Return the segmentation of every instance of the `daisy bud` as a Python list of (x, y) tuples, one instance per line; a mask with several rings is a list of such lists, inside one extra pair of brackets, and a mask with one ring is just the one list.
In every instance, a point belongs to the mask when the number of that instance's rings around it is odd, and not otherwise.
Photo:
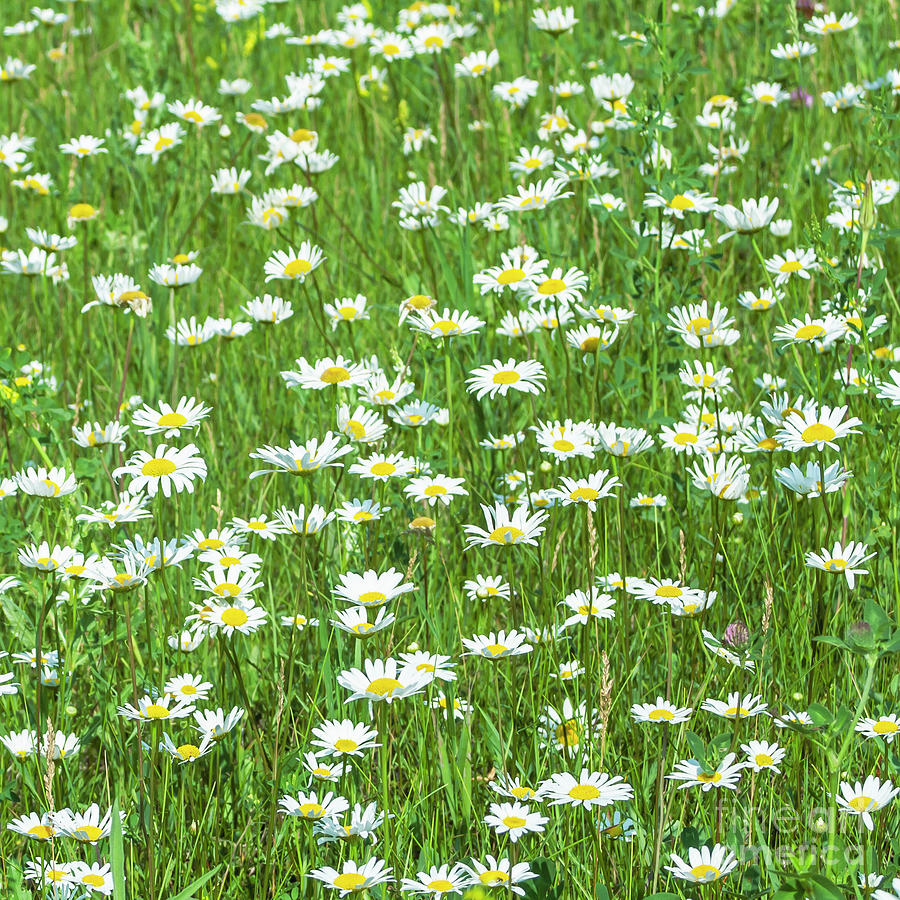
[(65, 710), (67, 716), (75, 716), (78, 711), (76, 707), (72, 705), (68, 705)]
[(820, 816), (815, 820), (813, 827), (817, 833), (822, 834), (827, 831), (827, 824), (824, 818)]
[(799, 692), (794, 692), (792, 695), (792, 699), (796, 702), (800, 703), (803, 699), (803, 695)]
[(732, 519), (733, 523), (737, 525), (742, 524), (744, 520), (744, 516), (742, 512), (738, 511), (732, 515)]
[(539, 468), (541, 472), (545, 474), (550, 472), (552, 469), (552, 464), (549, 460), (545, 460), (540, 463)]
[(224, 138), (228, 138), (231, 134), (231, 130), (227, 124), (222, 124), (219, 129), (219, 135)]
[(870, 170), (867, 174), (866, 179), (859, 216), (859, 227), (864, 234), (868, 234), (874, 227), (876, 223), (876, 212), (873, 193), (872, 176)]
[(419, 644), (416, 642), (411, 642), (407, 648), (407, 652), (413, 653), (419, 651)]

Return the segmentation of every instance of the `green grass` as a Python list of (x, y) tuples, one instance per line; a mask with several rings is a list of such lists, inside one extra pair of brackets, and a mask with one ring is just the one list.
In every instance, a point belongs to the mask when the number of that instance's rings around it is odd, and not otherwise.
[[(860, 874), (898, 875), (898, 804), (874, 811), (871, 833), (834, 802), (840, 784), (873, 775), (900, 785), (897, 746), (854, 732), (858, 720), (898, 713), (898, 413), (876, 390), (891, 369), (896, 331), (897, 200), (877, 206), (874, 227), (842, 230), (827, 222), (836, 185), (897, 177), (897, 99), (890, 85), (868, 91), (859, 108), (831, 113), (820, 93), (877, 79), (899, 66), (897, 10), (883, 1), (859, 9), (860, 24), (844, 33), (812, 37), (791, 3), (739, 3), (723, 18), (701, 18), (683, 4), (575, 4), (580, 23), (556, 40), (528, 23), (536, 3), (493, 1), (462, 5), (458, 21), (479, 26), (444, 52), (380, 65), (383, 79), (356, 87), (373, 62), (366, 48), (298, 47), (263, 35), (276, 22), (302, 35), (337, 26), (338, 2), (272, 4), (249, 21), (226, 25), (210, 3), (58, 3), (70, 20), (4, 39), (1, 53), (38, 66), (28, 80), (0, 83), (1, 130), (36, 139), (27, 174), (0, 165), (4, 248), (28, 250), (27, 226), (65, 235), (71, 207), (89, 202), (100, 215), (72, 228), (79, 245), (61, 253), (68, 279), (4, 274), (0, 369), (0, 480), (32, 466), (64, 466), (79, 482), (68, 496), (0, 495), (0, 571), (21, 582), (0, 594), (0, 649), (59, 651), (58, 686), (42, 685), (33, 667), (3, 657), (19, 692), (0, 698), (0, 735), (52, 727), (80, 738), (79, 752), (51, 763), (39, 752), (18, 760), (0, 747), (0, 883), (9, 897), (58, 896), (22, 876), (29, 861), (110, 863), (114, 898), (294, 900), (335, 894), (307, 875), (315, 868), (382, 859), (396, 882), (371, 888), (371, 897), (396, 896), (400, 880), (435, 866), (496, 857), (527, 864), (538, 877), (521, 883), (529, 898), (861, 896)], [(253, 599), (268, 618), (255, 634), (207, 637), (189, 654), (168, 646), (206, 595), (192, 584), (208, 567), (194, 556), (129, 591), (98, 590), (21, 565), (17, 551), (41, 540), (108, 557), (124, 539), (171, 540), (304, 503), (333, 510), (352, 498), (374, 499), (391, 510), (368, 526), (335, 521), (314, 537), (249, 538), (242, 548), (263, 558)], [(785, 380), (781, 393), (847, 409), (863, 423), (833, 449), (745, 453), (729, 442), (725, 454), (747, 464), (753, 494), (736, 502), (698, 489), (687, 458), (661, 446), (660, 430), (686, 417), (680, 368), (693, 360), (731, 369), (731, 394), (699, 397), (715, 442), (733, 441), (737, 413), (755, 418), (769, 393), (753, 380), (767, 372)], [(630, 73), (632, 129), (597, 128), (595, 150), (619, 174), (571, 182), (572, 195), (537, 211), (509, 212), (509, 231), (459, 225), (444, 213), (435, 229), (404, 230), (392, 203), (411, 181), (444, 187), (453, 213), (552, 176), (552, 167), (523, 178), (508, 168), (521, 147), (545, 146), (564, 159), (559, 136), (537, 137), (555, 82), (581, 82), (585, 93), (560, 101), (575, 130), (609, 119), (588, 83), (599, 74)], [(336, 430), (335, 406), (362, 404), (361, 388), (287, 389), (280, 372), (339, 354), (415, 382), (414, 397), (449, 411), (449, 422), (390, 427), (385, 437), (304, 478), (281, 473), (250, 480), (256, 448), (301, 443)], [(553, 268), (586, 273), (583, 304), (633, 310), (609, 347), (586, 355), (565, 342), (584, 316), (513, 339), (494, 333), (504, 315), (526, 307), (513, 291), (481, 295), (472, 277), (526, 242)], [(530, 785), (583, 768), (625, 778), (634, 798), (601, 809), (634, 821), (631, 842), (596, 828), (596, 811), (530, 802), (548, 823), (514, 844), (484, 823), (503, 772)], [(615, 589), (615, 617), (573, 625), (514, 658), (464, 657), (462, 639), (515, 628), (556, 629), (569, 614), (562, 600), (608, 574), (676, 580), (717, 597), (706, 611), (689, 617)], [(285, 74), (302, 73), (319, 53), (349, 58), (350, 71), (325, 81), (320, 108), (265, 116), (268, 132), (310, 129), (339, 160), (329, 171), (309, 175), (288, 162), (265, 175), (266, 140), (236, 119), (255, 100), (286, 96)], [(466, 548), (465, 524), (484, 525), (480, 505), (548, 490), (605, 468), (622, 483), (590, 513), (583, 505), (552, 508), (536, 546)], [(111, 528), (75, 519), (128, 487), (112, 470), (159, 444), (197, 447), (208, 469), (191, 491), (148, 500), (149, 518)], [(177, 765), (158, 742), (199, 742), (192, 719), (139, 723), (116, 713), (184, 672), (213, 683), (200, 709), (246, 710), (240, 724), (191, 765)], [(222, 123), (195, 129), (153, 164), (121, 138), (135, 116), (123, 92), (140, 85), (172, 101), (199, 98), (220, 110)], [(416, 647), (451, 657), (457, 677), (391, 703), (348, 702), (340, 673)], [(538, 448), (530, 426), (565, 419), (632, 426), (658, 438), (646, 453), (556, 461)], [(791, 231), (718, 238), (726, 229), (711, 213), (677, 220), (642, 205), (649, 191), (669, 199), (691, 189), (714, 194), (722, 204), (775, 196)], [(389, 627), (359, 640), (329, 624), (346, 605), (331, 592), (342, 574), (393, 568), (416, 586), (384, 607), (397, 618)], [(310, 824), (279, 812), (279, 798), (311, 789), (391, 813), (370, 840), (318, 845)], [(71, 426), (130, 420), (137, 407), (193, 396), (213, 409), (197, 428), (167, 440), (131, 425), (124, 448), (75, 446)], [(403, 477), (375, 483), (348, 470), (375, 450), (417, 458), (434, 472), (463, 479), (468, 494), (432, 508), (408, 498)], [(248, 319), (240, 307), (266, 292), (291, 301), (293, 316), (237, 339), (174, 347), (165, 330), (183, 317)], [(314, 782), (303, 761), (321, 721), (346, 718), (377, 728), (379, 746), (349, 760), (338, 783)], [(743, 771), (736, 791), (686, 789), (665, 778), (684, 759), (710, 770), (753, 738), (786, 748), (780, 773)], [(36, 841), (4, 827), (15, 818), (93, 805), (125, 815), (94, 847), (65, 836)], [(800, 316), (845, 313), (859, 285), (869, 297), (856, 340), (841, 339), (823, 353), (773, 340), (775, 328)], [(670, 310), (703, 301), (726, 306), (741, 336), (729, 346), (693, 349), (668, 327)], [(438, 342), (397, 322), (401, 303), (419, 293), (485, 321), (478, 333)], [(540, 393), (476, 399), (465, 383), (477, 365), (537, 359), (547, 374)], [(772, 310), (750, 311), (736, 298), (771, 285), (763, 261), (792, 248), (812, 248), (822, 263), (809, 280), (791, 277)], [(699, 174), (722, 136), (695, 121), (715, 94), (735, 99), (733, 140), (750, 144), (732, 173)], [(667, 872), (673, 854), (719, 843), (737, 854), (738, 866), (714, 886), (695, 886)], [(840, 490), (812, 500), (796, 497), (773, 474), (790, 463), (839, 462), (854, 474)], [(309, 184), (319, 197), (271, 231), (247, 223), (252, 193)], [(130, 274), (154, 304), (146, 319), (106, 306), (79, 312), (94, 297), (92, 275)], [(596, 713), (573, 755), (544, 744), (541, 717), (567, 700)], [(731, 722), (699, 708), (732, 692), (761, 696), (772, 716), (808, 710), (811, 726), (779, 729), (767, 715)], [(805, 554), (854, 539), (874, 553), (851, 591), (844, 577), (804, 565)], [(265, 260), (308, 239), (327, 257), (303, 282), (265, 281)], [(148, 279), (150, 267), (195, 249), (202, 276), (172, 292)], [(716, 657), (702, 637), (744, 622), (749, 672)], [(637, 724), (630, 707), (661, 697), (695, 711), (686, 725)], [(631, 223), (706, 229), (707, 246), (669, 250)], [(541, 81), (537, 96), (517, 111), (490, 94), (491, 85), (522, 75)], [(811, 93), (810, 108), (787, 99), (775, 108), (747, 100), (750, 86), (765, 80)], [(365, 294), (370, 318), (331, 328), (321, 304)], [(469, 52), (497, 48), (500, 65), (483, 78), (455, 78), (453, 65)], [(210, 174), (228, 165), (253, 172), (241, 196), (210, 195)], [(469, 599), (462, 585), (477, 575), (502, 576), (511, 598)], [(82, 133), (104, 138), (108, 153), (74, 161), (57, 147)], [(769, 50), (800, 38), (818, 49), (800, 61), (774, 59)], [(448, 721), (430, 704), (442, 689), (465, 705), (464, 719)], [(407, 127), (431, 129), (436, 141), (403, 155)], [(483, 448), (483, 439), (524, 430), (526, 439), (507, 451)], [(372, 3), (371, 22), (390, 30), (400, 5)], [(655, 140), (673, 152), (672, 169), (642, 162)], [(53, 178), (47, 196), (11, 184), (38, 172)], [(217, 94), (219, 78), (251, 80), (243, 98)], [(30, 5), (16, 0), (3, 8), (3, 25), (30, 18)], [(630, 508), (636, 494), (666, 495), (665, 508)], [(164, 105), (149, 112), (143, 132), (175, 120)], [(867, 381), (847, 388), (832, 376), (852, 365)], [(574, 657), (585, 672), (570, 683), (554, 677)], [(611, 212), (589, 201), (609, 191), (626, 206)], [(300, 632), (279, 624), (292, 614), (319, 620)], [(435, 519), (433, 533), (409, 528), (423, 514)], [(43, 376), (22, 378), (32, 360), (44, 364)]]

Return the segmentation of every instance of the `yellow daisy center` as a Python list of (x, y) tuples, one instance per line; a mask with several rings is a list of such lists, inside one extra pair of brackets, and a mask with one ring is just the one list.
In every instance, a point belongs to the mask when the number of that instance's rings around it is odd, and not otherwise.
[(683, 211), (694, 208), (695, 204), (690, 198), (682, 194), (678, 194), (673, 197), (672, 201), (668, 204), (670, 208)]
[(338, 366), (333, 366), (325, 369), (320, 376), (320, 380), (327, 384), (336, 384), (350, 379), (350, 374), (346, 368)]
[(692, 875), (699, 880), (708, 881), (718, 879), (721, 874), (720, 870), (716, 867), (708, 864), (702, 864), (694, 867), (690, 870)]
[(521, 529), (508, 525), (496, 527), (488, 536), (488, 539), (502, 544), (515, 542), (524, 536), (524, 533)]
[(296, 259), (284, 266), (284, 275), (293, 278), (306, 274), (310, 271), (312, 267), (309, 261), (302, 259)]
[(575, 800), (590, 800), (598, 798), (601, 795), (599, 789), (593, 785), (585, 783), (586, 784), (578, 784), (574, 786), (569, 790), (568, 795)]
[(396, 679), (388, 677), (381, 677), (370, 682), (365, 692), (381, 696), (391, 696), (396, 689), (402, 687), (402, 684)]
[(550, 278), (543, 281), (538, 287), (538, 293), (545, 295), (552, 295), (557, 294), (565, 290), (567, 286), (563, 279)]
[(150, 477), (160, 477), (169, 475), (177, 469), (176, 464), (170, 460), (165, 458), (152, 458), (142, 465), (141, 474)]
[(823, 441), (831, 441), (836, 435), (835, 430), (829, 426), (823, 423), (814, 423), (803, 430), (801, 437), (805, 443), (815, 443)]
[(163, 415), (159, 418), (157, 423), (159, 426), (172, 427), (180, 427), (187, 423), (187, 419), (184, 415), (175, 412)]
[(232, 627), (240, 627), (247, 623), (248, 619), (248, 615), (244, 610), (234, 607), (230, 607), (222, 613), (221, 618), (224, 625)]

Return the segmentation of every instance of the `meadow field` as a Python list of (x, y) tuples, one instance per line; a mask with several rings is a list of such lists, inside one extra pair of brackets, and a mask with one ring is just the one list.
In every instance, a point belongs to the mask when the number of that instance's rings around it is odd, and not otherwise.
[(900, 900), (900, 327), (897, 196), (900, 191), (900, 14), (895, 0), (831, 8), (813, 0), (587, 1), (556, 7), (529, 0), (390, 3), (307, 0), (72, 0), (43, 7), (6, 0), (0, 57), (0, 896), (5, 900), (320, 900), (327, 897), (595, 900)]

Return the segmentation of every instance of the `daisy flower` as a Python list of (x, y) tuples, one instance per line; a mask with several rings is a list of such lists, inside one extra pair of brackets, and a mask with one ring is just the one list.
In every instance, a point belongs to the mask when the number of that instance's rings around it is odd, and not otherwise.
[(809, 280), (812, 272), (818, 269), (815, 250), (797, 248), (786, 251), (784, 255), (777, 254), (765, 261), (765, 268), (774, 278), (775, 285), (780, 286), (786, 283), (794, 276)]
[(512, 656), (523, 655), (531, 652), (533, 648), (526, 641), (525, 635), (513, 629), (508, 633), (504, 631), (492, 632), (486, 635), (475, 635), (470, 639), (462, 638), (463, 645), (466, 649), (465, 655), (473, 655), (491, 659), (497, 659)]
[(486, 524), (485, 529), (475, 525), (464, 525), (463, 529), (467, 535), (467, 547), (510, 546), (522, 544), (536, 545), (540, 536), (545, 530), (544, 523), (549, 516), (545, 511), (538, 511), (529, 515), (528, 510), (522, 507), (516, 507), (511, 513), (505, 505), (498, 502), (492, 507), (481, 504)]
[(684, 193), (678, 193), (670, 198), (655, 192), (650, 192), (645, 195), (643, 203), (645, 208), (662, 208), (665, 216), (673, 216), (678, 219), (683, 219), (686, 213), (707, 213), (714, 210), (717, 205), (716, 198), (706, 193), (687, 189)]
[(559, 605), (567, 607), (572, 613), (563, 623), (564, 628), (574, 624), (586, 625), (592, 619), (610, 619), (615, 617), (615, 601), (609, 594), (601, 593), (596, 587), (592, 587), (589, 592), (578, 590), (568, 595)]
[(160, 489), (165, 497), (170, 497), (173, 491), (180, 493), (184, 491), (193, 492), (195, 480), (205, 481), (207, 469), (205, 461), (198, 454), (198, 449), (193, 443), (182, 449), (161, 444), (157, 446), (154, 454), (141, 450), (135, 452), (126, 464), (115, 469), (112, 474), (117, 480), (127, 475), (132, 477), (127, 490), (132, 496), (144, 490), (152, 498)]
[(420, 672), (410, 666), (399, 667), (396, 659), (385, 659), (364, 660), (364, 670), (354, 669), (342, 671), (337, 677), (338, 685), (351, 692), (345, 703), (361, 699), (373, 702), (383, 701), (389, 704), (395, 700), (421, 693), (431, 681), (431, 676)]
[(45, 498), (56, 498), (73, 493), (78, 486), (75, 476), (69, 473), (62, 467), (40, 468), (29, 467), (24, 470), (14, 474), (13, 478), (19, 491), (27, 495)]
[(344, 813), (349, 807), (349, 802), (344, 798), (336, 795), (332, 792), (327, 793), (320, 799), (315, 792), (310, 793), (300, 792), (296, 798), (290, 795), (283, 795), (279, 800), (279, 810), (289, 816), (314, 821), (322, 819), (335, 819)]
[(194, 729), (202, 735), (210, 735), (214, 741), (220, 740), (237, 727), (246, 712), (238, 707), (233, 707), (227, 714), (220, 708), (213, 710), (196, 710), (193, 715), (195, 723)]
[(572, 29), (580, 20), (574, 16), (574, 7), (569, 6), (565, 7), (556, 7), (549, 10), (538, 8), (532, 12), (531, 21), (536, 28), (556, 37)]
[(413, 500), (433, 506), (439, 501), (445, 506), (449, 505), (453, 496), (467, 496), (468, 492), (462, 487), (465, 479), (436, 474), (412, 478), (404, 488), (404, 492)]
[(524, 897), (525, 891), (519, 883), (538, 877), (538, 873), (531, 872), (529, 862), (512, 864), (508, 858), (496, 859), (490, 855), (486, 855), (484, 863), (473, 858), (472, 865), (466, 867), (470, 875), (469, 885), (480, 886), (484, 888), (497, 888)]
[(168, 719), (186, 718), (194, 712), (195, 708), (187, 699), (170, 695), (164, 695), (155, 698), (149, 695), (145, 695), (137, 701), (136, 707), (130, 704), (117, 707), (118, 715), (134, 720), (149, 721)]
[(875, 552), (867, 553), (868, 545), (852, 541), (845, 545), (836, 541), (830, 551), (826, 548), (821, 548), (820, 553), (810, 552), (805, 555), (805, 562), (807, 566), (825, 571), (844, 575), (850, 589), (854, 589), (856, 574), (868, 574), (869, 570), (861, 567), (861, 563), (876, 556)]
[(439, 866), (432, 866), (429, 871), (418, 872), (415, 879), (402, 878), (400, 892), (436, 898), (438, 900), (449, 894), (462, 894), (469, 885), (471, 880), (471, 875), (467, 867), (458, 863), (453, 865), (445, 864)]
[(764, 741), (753, 740), (741, 745), (741, 749), (746, 755), (747, 759), (745, 765), (755, 772), (770, 770), (778, 774), (782, 771), (777, 767), (784, 759), (787, 751), (778, 744)]
[(352, 445), (348, 444), (340, 447), (340, 436), (328, 431), (320, 442), (317, 438), (313, 438), (299, 445), (292, 441), (287, 448), (275, 447), (267, 445), (252, 452), (250, 458), (260, 460), (273, 467), (253, 471), (248, 478), (252, 479), (267, 474), (284, 472), (295, 475), (308, 475), (323, 468), (342, 466), (341, 458), (353, 450)]
[(828, 314), (822, 318), (812, 318), (808, 312), (803, 319), (795, 318), (791, 322), (777, 327), (773, 334), (773, 340), (790, 344), (813, 344), (828, 347), (832, 345), (845, 334), (846, 330), (844, 323), (839, 317)]
[(584, 292), (588, 285), (588, 278), (586, 274), (573, 266), (566, 271), (558, 267), (553, 269), (550, 275), (545, 277), (538, 277), (528, 281), (521, 289), (524, 297), (529, 303), (545, 300), (560, 304), (578, 303), (582, 301)]
[(230, 523), (235, 529), (239, 535), (251, 535), (273, 541), (281, 534), (287, 533), (288, 528), (277, 519), (270, 521), (267, 515), (263, 514), (247, 519), (243, 519), (235, 516)]
[(532, 811), (526, 804), (516, 802), (491, 803), (488, 814), (483, 820), (485, 824), (492, 828), (497, 835), (508, 834), (510, 840), (515, 843), (523, 836), (530, 833), (542, 833), (549, 818)]
[(565, 697), (561, 711), (548, 705), (540, 717), (539, 733), (542, 747), (551, 747), (574, 758), (581, 752), (585, 743), (590, 744), (602, 728), (602, 723), (596, 710), (588, 710), (584, 700), (575, 708), (569, 699)]
[(729, 753), (717, 766), (714, 770), (708, 771), (696, 760), (685, 760), (678, 763), (672, 773), (665, 775), (666, 779), (681, 781), (680, 789), (687, 789), (698, 785), (704, 793), (713, 788), (735, 790), (745, 767), (745, 763), (733, 763), (736, 758), (736, 753)]
[(298, 386), (305, 389), (321, 390), (338, 385), (347, 386), (364, 384), (371, 377), (365, 366), (359, 363), (352, 363), (339, 354), (335, 359), (327, 357), (310, 364), (303, 356), (294, 362), (300, 371), (287, 370), (280, 373), (288, 388)]
[(896, 787), (888, 780), (882, 781), (876, 776), (867, 776), (864, 782), (856, 782), (852, 784), (842, 781), (839, 786), (839, 792), (835, 797), (840, 811), (861, 817), (864, 826), (871, 832), (874, 828), (871, 813), (888, 805), (900, 792), (900, 787)]
[(687, 861), (678, 855), (673, 853), (671, 859), (672, 864), (663, 868), (672, 873), (675, 878), (696, 883), (711, 883), (727, 876), (737, 865), (736, 857), (725, 845), (715, 844), (711, 847), (689, 848)]
[(489, 293), (501, 294), (506, 287), (513, 291), (518, 291), (528, 287), (535, 281), (543, 280), (545, 270), (548, 264), (546, 260), (539, 259), (535, 251), (528, 247), (517, 247), (501, 254), (501, 264), (481, 271), (473, 276), (473, 283), (478, 286), (482, 295)]
[(261, 627), (267, 623), (267, 612), (261, 608), (254, 606), (252, 600), (242, 601), (236, 599), (234, 603), (226, 604), (209, 603), (209, 610), (207, 614), (207, 622), (210, 632), (221, 630), (226, 637), (231, 637), (236, 631), (242, 634), (253, 634)]
[(610, 476), (609, 470), (603, 469), (579, 479), (567, 477), (561, 478), (560, 487), (547, 492), (565, 506), (573, 504), (584, 504), (592, 511), (596, 511), (597, 501), (614, 495), (614, 489), (620, 487), (621, 483), (617, 476)]
[(331, 754), (340, 756), (349, 755), (362, 757), (364, 751), (380, 746), (375, 740), (378, 736), (377, 730), (367, 725), (354, 723), (349, 719), (342, 720), (327, 720), (312, 729), (312, 737), (311, 744)]
[(192, 397), (182, 397), (174, 408), (161, 400), (158, 411), (146, 405), (134, 412), (132, 419), (133, 424), (145, 434), (149, 435), (162, 433), (164, 438), (176, 437), (183, 430), (196, 430), (211, 411), (210, 407)]
[(548, 800), (551, 806), (560, 805), (582, 806), (586, 809), (596, 806), (607, 806), (613, 803), (633, 799), (634, 793), (633, 788), (620, 776), (611, 776), (607, 773), (594, 772), (583, 767), (578, 777), (569, 772), (557, 773), (541, 783), (538, 794), (541, 798)]
[(749, 694), (742, 696), (737, 692), (730, 692), (726, 702), (711, 698), (702, 701), (701, 709), (710, 712), (727, 719), (742, 719), (766, 714), (767, 704), (761, 702), (761, 696)]
[(689, 707), (681, 708), (659, 696), (657, 696), (655, 703), (635, 704), (631, 707), (631, 714), (635, 721), (643, 723), (680, 724), (689, 721), (694, 709)]
[(264, 269), (266, 276), (266, 282), (273, 280), (286, 280), (303, 282), (308, 275), (324, 262), (325, 258), (320, 248), (305, 240), (297, 251), (289, 247), (287, 251), (277, 250), (265, 261)]
[(855, 730), (869, 739), (882, 738), (887, 744), (891, 744), (900, 731), (900, 717), (893, 713), (875, 718), (863, 718), (857, 724)]
[(275, 324), (285, 321), (293, 316), (293, 309), (290, 301), (286, 301), (281, 297), (265, 294), (261, 297), (256, 297), (249, 301), (246, 306), (242, 306), (240, 309), (260, 324)]
[(321, 506), (317, 504), (311, 505), (308, 511), (304, 503), (295, 509), (291, 509), (285, 506), (273, 512), (275, 520), (285, 528), (286, 532), (302, 536), (316, 535), (335, 519), (336, 512), (328, 512)]
[(191, 763), (211, 752), (215, 745), (211, 735), (205, 734), (199, 744), (195, 744), (188, 742), (181, 744), (176, 744), (168, 734), (164, 732), (158, 748), (168, 753), (182, 765)]
[(352, 524), (366, 524), (380, 520), (385, 513), (390, 511), (391, 507), (383, 506), (375, 500), (354, 498), (349, 501), (342, 501), (341, 508), (335, 511), (336, 518)]
[(784, 419), (782, 429), (775, 434), (775, 439), (786, 449), (791, 452), (796, 452), (806, 448), (815, 448), (821, 452), (826, 445), (836, 451), (840, 449), (836, 441), (860, 432), (855, 426), (861, 425), (862, 421), (854, 416), (844, 419), (848, 406), (835, 407), (811, 405)]

